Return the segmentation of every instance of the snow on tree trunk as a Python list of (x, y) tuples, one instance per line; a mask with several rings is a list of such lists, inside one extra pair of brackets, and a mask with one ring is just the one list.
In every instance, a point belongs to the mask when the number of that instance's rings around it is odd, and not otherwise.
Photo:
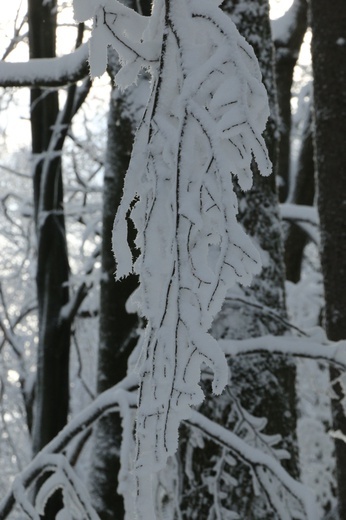
[[(311, 0), (312, 46), (312, 57), (314, 82), (315, 152), (318, 186), (318, 206), (321, 230), (321, 257), (325, 294), (325, 321), (327, 336), (332, 340), (346, 339), (346, 269), (345, 265), (346, 249), (346, 149), (345, 145), (346, 125), (346, 32), (346, 5), (344, 0), (336, 0), (331, 8), (321, 0)], [(346, 495), (345, 491), (346, 473), (346, 448), (343, 440), (335, 439), (336, 454), (339, 512), (341, 520), (346, 520)], [(334, 387), (338, 398), (333, 407), (333, 416), (334, 428), (345, 433), (346, 425), (344, 406), (345, 393), (338, 382)], [(332, 379), (340, 374), (335, 370), (331, 370)]]

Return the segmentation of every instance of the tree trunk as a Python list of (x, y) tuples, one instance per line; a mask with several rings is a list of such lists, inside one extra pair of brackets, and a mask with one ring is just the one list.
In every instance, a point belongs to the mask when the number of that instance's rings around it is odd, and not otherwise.
[[(253, 237), (261, 249), (264, 266), (261, 275), (255, 278), (250, 288), (237, 287), (228, 293), (223, 309), (214, 322), (213, 332), (216, 337), (239, 339), (267, 334), (281, 334), (285, 328), (281, 319), (286, 317), (285, 304), (283, 250), (274, 172), (268, 179), (259, 176), (254, 163), (254, 186), (248, 194), (239, 194), (240, 219), (248, 233)], [(296, 426), (295, 364), (283, 359), (272, 359), (258, 355), (251, 359), (231, 361), (231, 386), (221, 397), (207, 400), (202, 412), (213, 420), (219, 422), (242, 436), (241, 418), (244, 409), (258, 417), (268, 417), (268, 425), (265, 429), (266, 434), (281, 434), (283, 446), (291, 455), (291, 459), (282, 463), (294, 477), (298, 475), (297, 451), (295, 430)], [(276, 513), (265, 497), (256, 495), (253, 486), (251, 471), (246, 466), (234, 465), (234, 461), (211, 442), (205, 441), (203, 450), (196, 446), (195, 433), (185, 431), (181, 434), (182, 446), (180, 457), (185, 468), (190, 466), (190, 471), (185, 473), (181, 486), (184, 492), (181, 503), (182, 518), (189, 520), (204, 518), (219, 518), (218, 514), (226, 515), (226, 510), (236, 512), (240, 517), (249, 520), (267, 520), (276, 518)], [(223, 3), (224, 10), (230, 13), (239, 30), (254, 47), (261, 66), (265, 84), (268, 90), (272, 116), (267, 126), (266, 141), (275, 170), (277, 155), (276, 131), (277, 127), (276, 100), (273, 67), (273, 49), (271, 41), (268, 1), (242, 0), (238, 2), (233, 0)], [(218, 489), (216, 496), (212, 489)], [(258, 438), (262, 434), (259, 427)]]
[[(112, 230), (115, 215), (122, 196), (124, 178), (129, 164), (135, 132), (147, 100), (143, 97), (143, 80), (139, 80), (140, 86), (130, 87), (121, 94), (113, 84), (109, 109), (106, 166), (103, 194), (103, 219), (101, 261), (103, 274), (100, 284), (100, 308), (97, 392), (100, 393), (119, 382), (126, 376), (128, 358), (138, 339), (137, 329), (139, 325), (137, 315), (126, 313), (126, 302), (138, 285), (137, 277), (131, 276), (117, 283), (114, 278), (116, 263), (112, 249)], [(118, 473), (120, 469), (119, 453), (121, 444), (122, 430), (119, 413), (112, 413), (101, 419), (95, 427), (93, 440), (94, 444), (89, 480), (89, 487), (93, 502), (101, 520), (121, 520), (124, 516), (124, 508), (123, 497), (116, 492), (118, 483)], [(118, 66), (115, 51), (109, 51), (109, 71), (113, 82)], [(135, 5), (145, 16), (150, 14), (151, 0), (143, 0)], [(129, 0), (125, 4), (134, 9), (134, 2)]]
[[(34, 159), (34, 202), (37, 236), (37, 285), (39, 333), (35, 395), (33, 432), (33, 454), (39, 451), (66, 425), (69, 402), (69, 370), (70, 322), (61, 319), (61, 311), (70, 299), (68, 286), (69, 270), (63, 209), (63, 192), (60, 156), (52, 160), (45, 154), (48, 150), (59, 111), (58, 91), (48, 92), (38, 89), (31, 89), (31, 113), (32, 147)], [(56, 20), (56, 1), (30, 0), (28, 13), (29, 29), (30, 58), (55, 57)], [(61, 498), (57, 494), (47, 503), (45, 519), (54, 519), (61, 505)]]
[[(314, 81), (315, 137), (316, 151), (315, 155), (318, 183), (318, 206), (321, 229), (321, 257), (325, 294), (325, 324), (328, 337), (332, 340), (346, 339), (346, 263), (346, 149), (345, 145), (346, 127), (346, 36), (345, 32), (346, 22), (346, 5), (344, 0), (336, 0), (331, 8), (321, 0), (311, 0), (312, 44), (312, 54)], [(346, 494), (345, 490), (346, 474), (346, 446), (342, 440), (336, 439), (336, 454), (339, 512), (341, 520), (346, 520)], [(338, 382), (335, 386), (338, 398), (333, 407), (333, 417), (334, 429), (346, 433), (346, 423), (344, 409), (341, 400), (345, 395)], [(337, 378), (338, 374), (334, 369), (331, 373), (332, 378)]]
[[(131, 103), (131, 88), (121, 94), (113, 87), (108, 118), (108, 131), (106, 168), (104, 180), (103, 205), (102, 258), (102, 274), (100, 290), (100, 313), (97, 391), (100, 393), (122, 380), (126, 375), (128, 358), (137, 340), (138, 318), (136, 314), (128, 314), (125, 307), (128, 299), (137, 286), (137, 277), (131, 276), (119, 282), (114, 281), (115, 263), (111, 245), (114, 217), (122, 195), (123, 182), (131, 154), (136, 121), (138, 117)], [(120, 468), (119, 457), (122, 431), (119, 413), (112, 413), (101, 419), (95, 428), (92, 462), (89, 485), (95, 506), (102, 520), (122, 519), (124, 515), (123, 497), (116, 493), (118, 474)]]

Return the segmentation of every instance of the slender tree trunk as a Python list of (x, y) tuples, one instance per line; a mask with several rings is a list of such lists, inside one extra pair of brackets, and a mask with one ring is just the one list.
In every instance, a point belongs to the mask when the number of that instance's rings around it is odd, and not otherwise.
[[(102, 275), (100, 289), (100, 314), (99, 337), (98, 372), (97, 390), (98, 394), (111, 387), (125, 377), (127, 370), (127, 360), (136, 342), (137, 315), (126, 313), (125, 305), (127, 300), (136, 287), (137, 281), (133, 276), (119, 282), (114, 281), (115, 261), (111, 246), (112, 229), (116, 210), (121, 198), (124, 175), (127, 169), (132, 147), (133, 136), (131, 120), (123, 114), (124, 101), (113, 88), (108, 119), (108, 142), (106, 166), (104, 181), (103, 205), (102, 258)], [(101, 419), (95, 429), (92, 463), (89, 485), (95, 506), (102, 520), (122, 519), (124, 514), (123, 498), (116, 493), (118, 473), (120, 468), (119, 455), (122, 431), (119, 413), (112, 413)]]
[[(240, 194), (240, 219), (247, 231), (261, 248), (264, 267), (260, 276), (255, 278), (251, 288), (237, 287), (228, 293), (223, 309), (213, 324), (213, 332), (216, 337), (238, 338), (253, 337), (265, 334), (281, 334), (285, 328), (280, 318), (286, 317), (284, 282), (283, 248), (274, 175), (266, 179), (259, 175), (254, 164), (254, 186), (249, 194)], [(298, 476), (296, 437), (295, 365), (289, 361), (258, 356), (250, 360), (231, 360), (231, 386), (221, 397), (207, 400), (203, 407), (203, 412), (212, 419), (223, 424), (237, 432), (241, 437), (244, 433), (241, 428), (243, 409), (255, 416), (268, 418), (268, 425), (265, 429), (266, 434), (281, 434), (283, 446), (291, 455), (291, 459), (283, 463), (293, 476)], [(226, 514), (226, 510), (238, 513), (239, 517), (247, 520), (276, 519), (276, 514), (263, 495), (257, 496), (253, 488), (252, 476), (249, 469), (234, 462), (224, 451), (206, 440), (202, 449), (196, 445), (195, 434), (184, 431), (181, 436), (183, 442), (180, 457), (185, 469), (190, 468), (183, 477), (181, 486), (182, 490), (181, 512), (184, 519), (218, 518), (217, 514)], [(277, 158), (276, 132), (277, 128), (276, 101), (273, 67), (273, 52), (269, 21), (268, 0), (234, 0), (224, 2), (224, 9), (231, 14), (239, 30), (254, 47), (261, 66), (270, 101), (272, 115), (267, 127), (266, 139), (271, 158), (275, 167)], [(278, 318), (267, 312), (268, 308), (274, 311)]]
[[(68, 281), (69, 273), (63, 211), (63, 196), (60, 159), (50, 163), (50, 172), (45, 169), (44, 153), (47, 151), (52, 134), (52, 130), (58, 115), (58, 91), (48, 92), (38, 89), (31, 89), (31, 100), (32, 145), (34, 157), (34, 195), (38, 248), (37, 285), (39, 313), (39, 342), (33, 438), (33, 450), (36, 454), (45, 444), (55, 436), (66, 423), (68, 407), (68, 364), (70, 335), (69, 326), (65, 323), (61, 324), (60, 316), (61, 310), (69, 300)], [(31, 58), (55, 56), (56, 6), (55, 1), (30, 0), (29, 5), (29, 34)]]
[[(346, 263), (346, 148), (345, 144), (346, 128), (346, 5), (344, 0), (336, 0), (332, 6), (327, 6), (323, 0), (311, 0), (312, 44), (312, 54), (314, 81), (314, 101), (316, 161), (318, 184), (318, 206), (321, 229), (321, 257), (325, 294), (325, 324), (328, 337), (332, 340), (346, 339)], [(343, 440), (335, 439), (336, 453), (339, 514), (341, 520), (346, 520), (346, 446)], [(333, 421), (335, 429), (346, 433), (346, 422), (344, 408), (341, 401), (344, 397), (344, 392), (338, 382), (334, 387), (338, 397), (333, 406)], [(331, 373), (332, 379), (339, 376), (334, 369)]]
[[(39, 332), (33, 432), (33, 451), (35, 455), (66, 425), (69, 401), (69, 369), (70, 323), (61, 319), (61, 311), (70, 299), (68, 286), (69, 270), (63, 209), (63, 192), (60, 157), (51, 160), (45, 155), (48, 150), (59, 111), (57, 91), (50, 92), (39, 89), (31, 89), (31, 112), (32, 146), (34, 161), (34, 201), (37, 236), (37, 285)], [(30, 58), (55, 57), (56, 20), (56, 1), (30, 0), (28, 13), (30, 54)], [(61, 503), (60, 496), (56, 495), (47, 505), (45, 519), (54, 519)]]

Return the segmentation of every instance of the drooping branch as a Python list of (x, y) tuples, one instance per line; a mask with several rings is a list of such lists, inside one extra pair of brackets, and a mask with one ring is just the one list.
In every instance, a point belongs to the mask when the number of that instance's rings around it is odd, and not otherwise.
[(45, 473), (50, 473), (50, 475), (45, 481), (38, 491), (33, 504), (30, 498), (30, 494), (23, 480), (23, 473), (16, 477), (13, 484), (13, 493), (17, 503), (31, 520), (39, 520), (44, 513), (46, 503), (58, 488), (63, 488), (64, 492), (64, 501), (68, 495), (69, 501), (68, 506), (70, 514), (71, 503), (81, 513), (86, 520), (99, 520), (98, 516), (91, 504), (89, 496), (83, 484), (74, 471), (65, 457), (60, 454), (39, 454), (36, 458), (35, 467), (34, 471), (37, 479)]
[[(252, 183), (251, 163), (254, 156), (262, 173), (269, 175), (271, 168), (262, 136), (268, 114), (267, 100), (258, 66), (252, 49), (239, 34), (229, 18), (207, 2), (167, 2), (160, 65), (153, 77), (152, 94), (137, 135), (130, 165), (125, 182), (124, 194), (114, 225), (114, 245), (117, 261), (117, 277), (126, 276), (132, 269), (139, 274), (141, 284), (137, 294), (141, 311), (149, 322), (143, 338), (142, 357), (139, 363), (141, 379), (137, 423), (137, 451), (135, 465), (138, 494), (137, 514), (142, 518), (155, 516), (147, 497), (151, 495), (151, 482), (146, 475), (163, 467), (169, 455), (173, 455), (177, 446), (177, 433), (180, 421), (189, 415), (189, 405), (201, 403), (203, 396), (199, 384), (201, 362), (208, 364), (214, 372), (213, 391), (220, 394), (228, 379), (227, 365), (217, 343), (207, 332), (214, 316), (221, 306), (228, 286), (237, 280), (246, 284), (250, 282), (252, 273), (259, 271), (259, 256), (250, 241), (236, 220), (237, 202), (233, 189), (231, 173), (235, 176), (243, 189), (248, 189)], [(141, 254), (133, 266), (131, 253), (127, 240), (126, 217), (128, 210), (138, 232), (136, 243)], [(208, 40), (201, 42), (200, 34), (208, 35)], [(187, 33), (191, 37), (188, 43), (184, 40)]]
[[(111, 389), (98, 396), (91, 404), (80, 413), (50, 442), (39, 452), (19, 476), (19, 480), (23, 488), (26, 489), (33, 484), (40, 473), (42, 466), (41, 462), (48, 455), (60, 453), (67, 447), (69, 443), (79, 435), (84, 433), (89, 428), (105, 413), (109, 410), (121, 408), (123, 412), (130, 407), (135, 405), (136, 397), (129, 391), (137, 387), (138, 379), (134, 374), (126, 378), (120, 383)], [(13, 509), (16, 501), (15, 494), (13, 488), (4, 498), (0, 504), (0, 520), (5, 520)]]

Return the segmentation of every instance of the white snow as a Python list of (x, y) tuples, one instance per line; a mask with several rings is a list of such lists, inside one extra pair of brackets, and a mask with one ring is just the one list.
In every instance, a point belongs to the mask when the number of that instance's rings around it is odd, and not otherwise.
[(25, 85), (38, 84), (47, 82), (52, 83), (57, 82), (58, 84), (61, 77), (67, 78), (75, 76), (77, 70), (79, 70), (88, 59), (88, 44), (84, 43), (73, 52), (64, 56), (55, 58), (48, 58), (32, 59), (26, 62), (19, 62), (13, 63), (4, 61), (0, 61), (0, 80), (2, 85)]

